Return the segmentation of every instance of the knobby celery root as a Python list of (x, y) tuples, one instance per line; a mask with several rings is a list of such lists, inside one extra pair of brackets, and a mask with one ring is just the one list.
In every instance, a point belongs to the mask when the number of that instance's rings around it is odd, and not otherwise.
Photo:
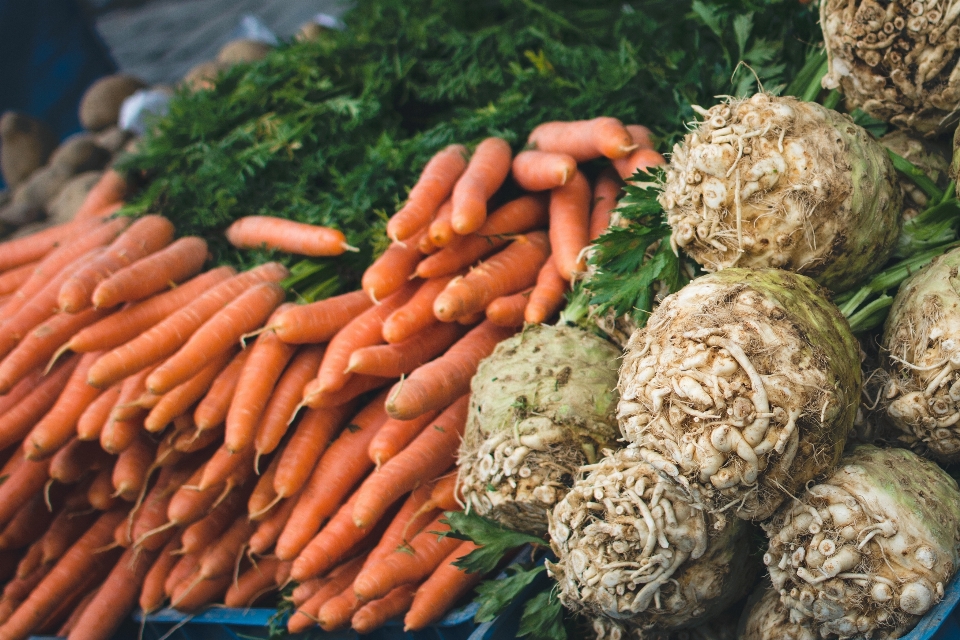
[(618, 420), (624, 437), (639, 444), (643, 458), (687, 486), (706, 504), (719, 511), (730, 507), (738, 517), (754, 520), (767, 519), (787, 496), (836, 464), (855, 418), (861, 386), (858, 345), (840, 311), (825, 298), (823, 290), (806, 276), (775, 269), (754, 270), (733, 268), (698, 278), (663, 301), (650, 317), (647, 326), (632, 335), (620, 371)]
[(580, 464), (596, 462), (602, 449), (616, 446), (616, 386), (619, 349), (600, 338), (578, 328), (562, 326), (530, 325), (523, 332), (500, 343), (492, 355), (482, 361), (471, 383), (471, 403), (459, 460), (459, 480), (467, 507), (510, 528), (543, 536), (547, 527), (547, 513), (568, 489)]
[(895, 170), (883, 147), (847, 117), (814, 103), (760, 93), (746, 100), (732, 99), (700, 112), (703, 119), (673, 150), (660, 200), (673, 231), (672, 241), (711, 272), (729, 267), (775, 267), (803, 273), (838, 293), (880, 268), (893, 249), (899, 232), (901, 197)]

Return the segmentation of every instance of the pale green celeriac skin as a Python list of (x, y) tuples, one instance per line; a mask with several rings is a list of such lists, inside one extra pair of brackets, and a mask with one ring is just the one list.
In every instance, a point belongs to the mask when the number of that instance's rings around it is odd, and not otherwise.
[(660, 200), (673, 231), (672, 241), (710, 272), (735, 266), (754, 268), (774, 267), (804, 273), (834, 292), (843, 292), (881, 267), (893, 250), (900, 230), (902, 197), (894, 168), (883, 147), (850, 118), (814, 103), (760, 93), (746, 100), (732, 99), (701, 112), (702, 119), (672, 151)]
[(459, 460), (459, 481), (468, 508), (513, 529), (543, 536), (547, 528), (547, 513), (567, 491), (580, 464), (598, 459), (603, 448), (617, 448), (616, 410), (618, 395), (616, 388), (620, 349), (592, 333), (570, 326), (528, 325), (521, 333), (500, 343), (492, 355), (482, 361), (471, 383), (471, 402)]
[(902, 448), (881, 449), (870, 445), (859, 445), (841, 459), (839, 467), (827, 478), (807, 489), (798, 500), (784, 506), (764, 527), (770, 539), (764, 559), (783, 608), (789, 611), (791, 622), (812, 628), (820, 638), (868, 637), (881, 639), (901, 637), (943, 596), (944, 588), (960, 565), (960, 490), (954, 480), (933, 462)]
[(861, 387), (859, 346), (841, 312), (825, 298), (824, 291), (808, 277), (781, 270), (732, 268), (698, 278), (665, 300), (651, 315), (646, 327), (633, 335), (626, 350), (620, 374), (619, 424), (626, 440), (638, 443), (645, 460), (687, 485), (715, 510), (731, 509), (738, 517), (759, 521), (769, 517), (786, 497), (837, 464), (856, 415)]

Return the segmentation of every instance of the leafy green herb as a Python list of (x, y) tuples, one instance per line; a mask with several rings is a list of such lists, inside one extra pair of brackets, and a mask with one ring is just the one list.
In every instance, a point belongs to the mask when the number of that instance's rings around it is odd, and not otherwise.
[(477, 595), (476, 601), (480, 606), (475, 616), (475, 622), (486, 622), (492, 620), (506, 609), (533, 581), (546, 568), (542, 564), (529, 569), (511, 566), (506, 568), (507, 578), (488, 580), (481, 583), (476, 587)]
[(526, 544), (544, 545), (544, 541), (537, 537), (509, 530), (494, 522), (472, 513), (468, 514), (461, 512), (446, 512), (442, 521), (452, 528), (443, 534), (447, 537), (475, 542), (479, 547), (453, 564), (469, 573), (487, 573), (495, 569), (508, 551)]
[(531, 640), (566, 640), (567, 636), (563, 615), (563, 608), (552, 588), (538, 594), (529, 600), (524, 608), (517, 635), (521, 637), (529, 636)]

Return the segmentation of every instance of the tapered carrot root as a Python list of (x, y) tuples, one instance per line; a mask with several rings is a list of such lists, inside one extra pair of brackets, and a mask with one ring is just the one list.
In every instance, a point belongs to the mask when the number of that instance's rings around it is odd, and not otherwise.
[(604, 156), (613, 159), (625, 157), (637, 147), (629, 132), (619, 120), (609, 117), (599, 117), (591, 120), (564, 122), (547, 122), (536, 127), (528, 138), (528, 143), (540, 151), (569, 154), (579, 163)]
[(611, 214), (618, 204), (623, 183), (615, 169), (609, 167), (602, 170), (594, 185), (593, 202), (589, 226), (589, 241), (594, 241), (610, 226)]
[(117, 271), (96, 286), (91, 298), (94, 308), (108, 308), (124, 303), (143, 299), (167, 289), (172, 285), (185, 281), (200, 271), (208, 255), (207, 243), (201, 238), (192, 236), (179, 239), (166, 247)]
[(418, 263), (423, 257), (418, 248), (419, 237), (415, 236), (409, 243), (395, 242), (364, 271), (361, 283), (362, 288), (374, 302), (382, 301), (391, 294), (401, 289), (415, 273)]
[(306, 546), (294, 561), (291, 570), (291, 577), (300, 583), (312, 577), (321, 576), (344, 559), (354, 545), (369, 534), (371, 530), (358, 527), (352, 522), (351, 514), (355, 503), (355, 493), (338, 511)]
[(231, 491), (220, 503), (213, 507), (205, 517), (186, 528), (181, 535), (181, 552), (188, 554), (202, 552), (226, 530), (245, 511), (246, 491)]
[(255, 601), (276, 587), (274, 576), (280, 562), (277, 558), (264, 558), (241, 574), (236, 582), (231, 585), (224, 597), (224, 604), (228, 607), (244, 608), (252, 606)]
[(429, 223), (442, 203), (449, 197), (457, 180), (461, 176), (467, 165), (467, 149), (461, 145), (450, 145), (436, 154), (426, 165), (417, 182), (411, 190), (406, 203), (390, 220), (387, 225), (387, 235), (395, 241), (406, 241)]
[(0, 272), (8, 272), (23, 266), (38, 262), (54, 250), (81, 225), (75, 224), (63, 224), (54, 226), (20, 238), (4, 241), (4, 249), (0, 258)]
[(197, 431), (202, 432), (210, 430), (224, 422), (244, 365), (252, 350), (246, 349), (237, 354), (216, 378), (203, 398), (198, 404), (194, 412), (193, 417)]
[(206, 394), (213, 382), (233, 358), (234, 353), (231, 349), (214, 356), (212, 360), (192, 377), (161, 396), (144, 420), (144, 428), (153, 433), (159, 432), (177, 417), (185, 413), (199, 400)]
[(551, 256), (541, 269), (534, 287), (530, 294), (528, 303), (524, 312), (524, 320), (529, 323), (544, 323), (563, 307), (565, 296), (569, 288), (569, 284), (560, 274), (555, 265), (553, 256)]
[(576, 274), (584, 270), (585, 264), (582, 253), (589, 242), (589, 225), (591, 190), (589, 183), (584, 175), (578, 171), (572, 180), (564, 186), (551, 191), (549, 236), (557, 270), (567, 281), (571, 281)]
[(373, 302), (364, 291), (355, 291), (313, 303), (288, 307), (274, 315), (268, 324), (268, 328), (274, 331), (281, 340), (290, 344), (325, 343), (358, 315), (373, 306)]
[(256, 532), (249, 538), (249, 552), (254, 555), (264, 555), (275, 545), (292, 512), (299, 494), (295, 494), (289, 498), (283, 499), (261, 519), (258, 523)]
[(25, 502), (10, 521), (0, 532), (0, 551), (20, 549), (26, 547), (44, 533), (53, 518), (53, 513), (46, 503), (45, 496), (41, 493), (36, 493)]
[(476, 231), (483, 226), (487, 216), (487, 202), (503, 183), (510, 171), (513, 151), (504, 139), (492, 137), (484, 140), (477, 147), (466, 168), (454, 187), (451, 197), (452, 205), (451, 224), (456, 234), (463, 235)]
[(12, 294), (30, 278), (34, 270), (38, 265), (37, 261), (28, 263), (0, 273), (0, 295), (7, 295)]
[(513, 334), (513, 329), (498, 326), (486, 321), (473, 329), (442, 356), (416, 370), (407, 378), (393, 387), (388, 396), (386, 410), (391, 417), (399, 419), (412, 419), (428, 411), (445, 407), (469, 391), (470, 380), (475, 373), (480, 360), (489, 355), (498, 343)]
[(351, 620), (351, 626), (358, 634), (368, 634), (379, 628), (389, 621), (407, 612), (412, 604), (418, 585), (414, 584), (407, 584), (395, 588), (388, 594), (382, 598), (367, 603), (356, 612)]
[(528, 150), (520, 153), (513, 159), (512, 168), (512, 175), (520, 187), (528, 191), (542, 191), (551, 189), (564, 185), (570, 180), (577, 169), (577, 162), (572, 156), (562, 153), (553, 153), (535, 150)]
[(297, 633), (305, 630), (316, 624), (316, 615), (321, 606), (350, 586), (354, 579), (361, 569), (365, 560), (365, 556), (359, 556), (339, 566), (331, 572), (324, 584), (293, 613), (288, 621), (288, 632)]
[(496, 298), (487, 306), (485, 313), (487, 320), (498, 326), (510, 328), (520, 328), (524, 323), (525, 311), (532, 289)]
[(82, 441), (74, 437), (68, 444), (63, 447), (52, 457), (49, 472), (50, 478), (62, 484), (70, 484), (78, 482), (91, 471), (99, 471), (109, 466), (113, 466), (114, 459), (95, 442)]
[(621, 178), (629, 182), (637, 172), (650, 174), (650, 169), (659, 166), (666, 164), (664, 157), (659, 153), (652, 149), (638, 149), (626, 157), (613, 161), (613, 164)]
[(148, 438), (139, 433), (131, 445), (119, 455), (113, 468), (112, 477), (112, 483), (118, 495), (125, 500), (132, 501), (136, 499), (145, 488), (150, 465), (156, 453), (156, 445)]
[(432, 309), (435, 298), (446, 286), (454, 276), (450, 275), (426, 280), (407, 302), (387, 316), (383, 323), (381, 331), (383, 339), (392, 344), (401, 342), (411, 337), (436, 322)]
[(320, 345), (309, 345), (302, 348), (293, 358), (277, 383), (265, 409), (256, 431), (255, 445), (258, 456), (274, 452), (287, 430), (294, 412), (302, 397), (304, 387), (315, 375), (324, 354), (324, 347)]
[(315, 385), (316, 380), (310, 382), (304, 389), (303, 405), (312, 408), (333, 408), (352, 401), (371, 391), (377, 390), (390, 385), (397, 380), (393, 377), (387, 377), (364, 375), (352, 375), (348, 382), (340, 389), (332, 392), (318, 391)]
[[(24, 383), (29, 384), (33, 380), (34, 388), (17, 403), (0, 413), (0, 449), (4, 449), (21, 441), (37, 423), (55, 404), (78, 364), (80, 356), (73, 356), (57, 365), (49, 374), (41, 378), (37, 375), (24, 378)], [(18, 384), (8, 395), (23, 392)]]
[(227, 241), (239, 248), (263, 248), (316, 257), (336, 256), (353, 249), (348, 245), (342, 232), (331, 228), (267, 216), (245, 216), (234, 222), (226, 231)]
[(173, 553), (180, 544), (179, 537), (175, 535), (160, 552), (148, 571), (139, 594), (139, 606), (146, 613), (151, 613), (160, 608), (167, 597), (163, 588), (165, 580), (181, 557)]
[(453, 205), (452, 200), (447, 200), (440, 206), (434, 219), (430, 224), (427, 231), (427, 234), (433, 247), (444, 247), (457, 237), (452, 225), (452, 217)]
[(83, 202), (75, 214), (74, 220), (86, 220), (105, 215), (108, 210), (123, 202), (126, 197), (129, 186), (125, 177), (114, 169), (108, 168), (87, 194)]
[(88, 406), (78, 418), (76, 429), (78, 438), (82, 440), (98, 440), (106, 423), (109, 419), (113, 408), (119, 400), (122, 390), (122, 383), (118, 383), (98, 395)]
[(329, 409), (308, 409), (300, 420), (295, 431), (280, 457), (277, 473), (274, 479), (274, 488), (277, 494), (284, 497), (292, 496), (301, 490), (311, 475), (316, 461), (320, 459), (328, 444), (347, 422), (356, 412), (356, 403), (348, 403)]
[(631, 137), (633, 143), (638, 146), (639, 149), (654, 149), (653, 134), (647, 127), (635, 124), (629, 124), (624, 126)]
[(440, 321), (449, 322), (481, 313), (496, 298), (517, 292), (533, 285), (540, 269), (551, 253), (546, 233), (534, 232), (520, 237), (504, 250), (472, 270), (464, 277), (453, 281), (438, 295), (434, 303), (434, 314)]
[(426, 413), (411, 420), (399, 420), (392, 418), (388, 419), (372, 440), (368, 448), (368, 454), (370, 458), (378, 467), (398, 454), (403, 448), (423, 431), (440, 412), (435, 410)]
[(342, 593), (332, 598), (322, 605), (318, 611), (317, 616), (318, 623), (323, 630), (329, 632), (345, 629), (353, 616), (362, 606), (363, 602), (358, 599), (351, 588), (347, 587)]
[(395, 378), (408, 373), (426, 362), (439, 355), (466, 333), (466, 328), (456, 324), (446, 323), (438, 323), (435, 327), (428, 328), (402, 342), (388, 345), (378, 345), (357, 349), (351, 354), (347, 371), (353, 373)]
[(480, 573), (468, 573), (452, 564), (479, 547), (472, 542), (466, 541), (460, 544), (420, 586), (417, 590), (409, 610), (404, 619), (404, 631), (420, 630), (440, 620), (449, 608), (471, 590), (484, 576)]

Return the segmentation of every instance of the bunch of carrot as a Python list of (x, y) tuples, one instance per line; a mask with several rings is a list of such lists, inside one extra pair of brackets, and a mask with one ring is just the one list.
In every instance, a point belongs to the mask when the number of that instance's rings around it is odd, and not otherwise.
[[(174, 238), (173, 226), (162, 217), (110, 218), (125, 190), (108, 172), (75, 221), (0, 246), (0, 464), (0, 578), (6, 581), (0, 606), (0, 640), (58, 629), (72, 638), (108, 637), (134, 606), (150, 612), (166, 603), (188, 612), (221, 599), (229, 606), (246, 606), (293, 580), (291, 629), (352, 627), (365, 632), (402, 613), (410, 630), (433, 623), (480, 579), (452, 565), (473, 546), (444, 536), (443, 510), (458, 510), (454, 463), (468, 413), (470, 380), (481, 360), (526, 322), (544, 322), (559, 312), (569, 280), (583, 269), (583, 250), (608, 225), (622, 182), (637, 170), (661, 163), (645, 128), (601, 117), (590, 121), (543, 124), (530, 135), (530, 148), (514, 157), (506, 141), (489, 137), (470, 154), (457, 144), (435, 155), (387, 228), (394, 243), (364, 273), (361, 290), (307, 305), (284, 304), (286, 268), (271, 262), (240, 274), (225, 266), (200, 273), (208, 254), (202, 238)], [(227, 237), (238, 246), (264, 246), (307, 255), (334, 255), (350, 249), (340, 232), (267, 218), (247, 218), (232, 226)], [(577, 164), (604, 156), (614, 164), (591, 185)], [(492, 206), (510, 176), (528, 194)]]

